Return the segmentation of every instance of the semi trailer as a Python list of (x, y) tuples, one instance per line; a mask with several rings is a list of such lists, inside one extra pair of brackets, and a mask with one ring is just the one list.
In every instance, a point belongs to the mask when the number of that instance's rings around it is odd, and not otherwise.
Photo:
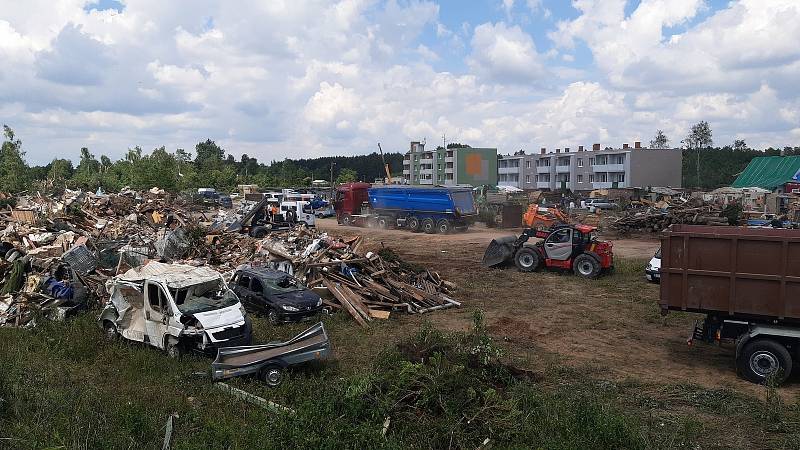
[(737, 372), (751, 382), (780, 384), (789, 377), (794, 366), (800, 364), (800, 230), (688, 225), (672, 225), (662, 235), (660, 278), (660, 305), (663, 315), (673, 310), (705, 314), (705, 319), (696, 323), (688, 344), (698, 341), (734, 344)]
[(448, 233), (455, 230), (465, 231), (474, 220), (477, 215), (472, 189), (467, 187), (442, 187), (372, 186), (367, 183), (349, 183), (337, 187), (335, 203), (337, 222), (342, 225), (363, 226), (383, 228), (396, 227), (416, 232), (423, 231), (427, 233)]

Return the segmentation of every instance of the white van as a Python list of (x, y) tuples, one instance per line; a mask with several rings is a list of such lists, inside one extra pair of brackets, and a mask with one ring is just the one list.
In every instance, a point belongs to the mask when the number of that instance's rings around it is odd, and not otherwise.
[(137, 269), (133, 269), (108, 281), (106, 286), (111, 295), (98, 320), (109, 339), (120, 337), (144, 343), (165, 350), (172, 357), (178, 357), (188, 350), (212, 351), (218, 348), (250, 344), (252, 336), (251, 324), (236, 294), (228, 288), (221, 274), (210, 268), (176, 264), (149, 263)]
[(288, 222), (289, 218), (288, 212), (291, 211), (294, 213), (295, 217), (294, 221), (298, 223), (303, 223), (309, 227), (315, 227), (315, 222), (316, 218), (314, 213), (310, 206), (310, 202), (297, 200), (299, 201), (285, 201), (280, 203), (280, 212)]

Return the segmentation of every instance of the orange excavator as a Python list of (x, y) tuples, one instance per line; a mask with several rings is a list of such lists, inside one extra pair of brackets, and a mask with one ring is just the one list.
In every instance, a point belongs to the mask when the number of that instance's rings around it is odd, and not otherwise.
[(523, 215), (523, 225), (533, 229), (546, 229), (550, 228), (554, 225), (561, 224), (569, 224), (569, 220), (567, 216), (557, 208), (540, 207), (536, 204), (531, 204)]

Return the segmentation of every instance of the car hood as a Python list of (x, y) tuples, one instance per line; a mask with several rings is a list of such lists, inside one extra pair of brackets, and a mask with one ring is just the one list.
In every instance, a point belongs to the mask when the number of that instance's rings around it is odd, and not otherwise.
[(277, 294), (273, 294), (271, 297), (274, 302), (280, 304), (286, 304), (294, 306), (303, 307), (316, 306), (320, 298), (318, 295), (308, 290), (300, 290)]
[(200, 322), (204, 329), (212, 329), (240, 323), (244, 321), (244, 317), (241, 311), (240, 302), (225, 308), (200, 312), (191, 314), (193, 316)]

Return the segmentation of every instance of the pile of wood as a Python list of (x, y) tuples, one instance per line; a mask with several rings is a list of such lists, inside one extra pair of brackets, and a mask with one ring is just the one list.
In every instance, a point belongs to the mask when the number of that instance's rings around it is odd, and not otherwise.
[[(269, 263), (276, 266), (288, 263), (295, 276), (313, 288), (326, 288), (331, 298), (324, 298), (323, 302), (334, 310), (345, 311), (364, 327), (374, 319), (388, 319), (392, 313), (420, 314), (461, 305), (452, 298), (456, 285), (441, 278), (438, 273), (402, 261), (390, 249), (384, 249), (379, 252), (360, 252), (361, 236), (345, 239), (336, 239), (306, 228), (298, 228), (290, 232), (271, 235), (261, 242), (261, 251), (270, 254)], [(280, 269), (287, 270), (285, 265)]]
[(673, 224), (690, 224), (723, 226), (729, 224), (726, 217), (721, 216), (722, 209), (717, 205), (705, 203), (698, 199), (687, 199), (678, 198), (668, 202), (664, 201), (643, 208), (639, 208), (626, 211), (623, 215), (610, 223), (610, 227), (621, 233), (640, 232), (659, 232)]

